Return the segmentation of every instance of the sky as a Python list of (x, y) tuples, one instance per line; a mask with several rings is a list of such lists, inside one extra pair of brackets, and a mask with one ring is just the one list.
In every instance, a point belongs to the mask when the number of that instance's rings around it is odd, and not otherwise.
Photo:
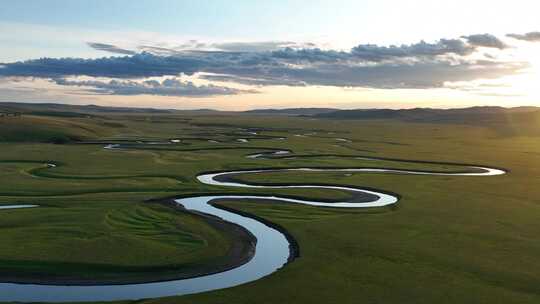
[(431, 1), (423, 0), (275, 1), (143, 1), (110, 0), (50, 1), (0, 0), (0, 101), (27, 102), (47, 102), (186, 109), (209, 108), (227, 110), (241, 110), (261, 108), (316, 107), (354, 108), (399, 108), (430, 107), (447, 108), (488, 105), (505, 106), (540, 105), (540, 24), (538, 20), (539, 2), (534, 0), (492, 1), (479, 0)]

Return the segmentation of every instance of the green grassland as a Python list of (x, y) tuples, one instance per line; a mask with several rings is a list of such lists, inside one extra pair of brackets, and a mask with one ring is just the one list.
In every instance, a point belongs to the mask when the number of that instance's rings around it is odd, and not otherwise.
[[(1, 210), (0, 233), (0, 278), (24, 280), (55, 278), (118, 282), (163, 279), (198, 269), (208, 270), (224, 265), (235, 237), (198, 216), (147, 201), (154, 198), (211, 193), (246, 193), (246, 189), (208, 186), (198, 183), (195, 177), (205, 171), (295, 167), (378, 167), (461, 172), (462, 166), (359, 159), (355, 156), (476, 164), (507, 168), (510, 174), (494, 177), (432, 176), (336, 172), (242, 174), (236, 178), (255, 183), (329, 183), (374, 188), (397, 193), (402, 197), (396, 208), (343, 210), (273, 203), (245, 202), (225, 202), (227, 206), (262, 217), (285, 228), (300, 244), (300, 257), (283, 269), (265, 278), (242, 286), (195, 295), (140, 301), (146, 303), (536, 303), (540, 300), (540, 141), (535, 132), (520, 132), (540, 128), (530, 124), (478, 125), (395, 122), (388, 120), (355, 121), (242, 115), (207, 115), (134, 114), (84, 117), (28, 116), (0, 119), (0, 204), (27, 203), (40, 204), (39, 209)], [(349, 197), (345, 192), (299, 189), (249, 189), (249, 193), (286, 195), (338, 201)], [(135, 145), (122, 150), (103, 150), (104, 143), (131, 141), (167, 141), (173, 138), (183, 139), (179, 144)], [(248, 159), (246, 155), (272, 149), (289, 149), (293, 154), (265, 159)], [(249, 139), (247, 143), (237, 142), (238, 137)], [(47, 168), (47, 163), (57, 164), (56, 168)], [(256, 130), (257, 135), (249, 134), (245, 130)]]

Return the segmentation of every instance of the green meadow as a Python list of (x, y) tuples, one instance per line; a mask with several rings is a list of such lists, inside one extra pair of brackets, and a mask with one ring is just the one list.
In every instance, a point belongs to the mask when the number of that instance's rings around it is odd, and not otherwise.
[[(227, 267), (233, 247), (241, 242), (234, 233), (211, 224), (200, 216), (152, 201), (160, 198), (217, 193), (248, 193), (291, 196), (336, 201), (348, 199), (350, 194), (335, 190), (291, 189), (249, 189), (203, 185), (195, 179), (200, 172), (262, 168), (288, 168), (311, 167), (334, 168), (390, 168), (460, 172), (464, 167), (450, 163), (483, 165), (508, 169), (507, 175), (488, 177), (446, 176), (329, 172), (283, 172), (238, 175), (238, 179), (249, 183), (332, 184), (373, 188), (400, 194), (397, 207), (356, 210), (302, 206), (282, 203), (224, 201), (225, 206), (261, 217), (286, 229), (298, 242), (301, 257), (269, 276), (242, 286), (193, 295), (136, 301), (145, 303), (540, 303), (540, 139), (533, 130), (540, 128), (530, 122), (490, 123), (483, 125), (402, 122), (390, 120), (334, 120), (293, 117), (228, 114), (183, 115), (177, 114), (104, 114), (99, 116), (63, 117), (44, 115), (0, 118), (0, 205), (19, 204), (39, 204), (40, 208), (0, 211), (0, 280), (23, 282), (138, 282), (164, 280)], [(270, 152), (279, 149), (290, 150), (292, 154), (254, 159), (245, 156), (258, 152)], [(104, 149), (105, 144), (128, 143), (123, 149)], [(434, 163), (404, 162), (398, 159), (427, 161)], [(361, 156), (381, 158), (368, 161)]]

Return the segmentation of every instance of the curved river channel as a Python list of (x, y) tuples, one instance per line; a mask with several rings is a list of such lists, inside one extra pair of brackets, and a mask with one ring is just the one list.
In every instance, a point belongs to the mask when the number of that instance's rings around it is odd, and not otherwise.
[[(229, 179), (234, 175), (243, 174), (260, 174), (266, 172), (329, 172), (376, 173), (430, 175), (459, 176), (491, 176), (505, 174), (503, 170), (484, 167), (470, 167), (471, 172), (449, 173), (422, 171), (372, 168), (334, 169), (310, 168), (275, 169), (235, 171), (202, 174), (197, 177), (199, 182), (210, 185), (233, 187), (277, 189), (290, 188), (311, 188), (340, 190), (373, 198), (370, 202), (345, 201), (332, 203), (275, 196), (233, 195), (213, 195), (189, 197), (177, 199), (176, 202), (189, 211), (202, 213), (218, 217), (225, 221), (239, 225), (251, 233), (257, 240), (254, 255), (248, 262), (238, 267), (219, 273), (192, 278), (159, 282), (117, 285), (72, 286), (8, 283), (0, 283), (0, 301), (41, 302), (74, 302), (131, 300), (191, 294), (226, 288), (250, 282), (269, 275), (283, 267), (291, 257), (291, 244), (284, 233), (255, 219), (216, 207), (213, 203), (222, 200), (255, 200), (278, 201), (284, 203), (300, 204), (320, 207), (351, 208), (383, 207), (397, 203), (399, 197), (367, 189), (339, 186), (303, 185), (276, 185), (268, 186), (243, 183)], [(1, 209), (38, 207), (34, 205), (14, 205), (10, 206), (0, 206)]]

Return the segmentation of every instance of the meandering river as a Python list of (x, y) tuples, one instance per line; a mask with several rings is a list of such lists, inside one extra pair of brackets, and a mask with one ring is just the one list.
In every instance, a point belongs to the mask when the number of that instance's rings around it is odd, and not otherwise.
[[(329, 189), (346, 191), (355, 194), (366, 194), (374, 199), (367, 202), (359, 202), (347, 201), (330, 203), (313, 200), (294, 199), (285, 197), (260, 195), (207, 195), (176, 199), (176, 202), (189, 211), (194, 211), (221, 218), (222, 220), (240, 225), (256, 237), (257, 241), (254, 255), (248, 262), (238, 267), (219, 273), (199, 277), (161, 282), (120, 285), (72, 286), (8, 283), (0, 283), (0, 301), (41, 302), (74, 302), (131, 300), (191, 294), (226, 288), (250, 282), (272, 274), (284, 266), (289, 260), (291, 253), (291, 245), (284, 233), (254, 218), (216, 207), (213, 203), (223, 200), (255, 200), (278, 201), (283, 203), (300, 204), (321, 207), (348, 208), (368, 208), (388, 206), (398, 202), (398, 197), (385, 193), (366, 189), (333, 185), (326, 186), (314, 185), (258, 185), (231, 180), (230, 177), (241, 174), (263, 174), (267, 172), (338, 172), (361, 173), (410, 174), (423, 175), (466, 176), (491, 176), (505, 174), (504, 170), (484, 167), (467, 167), (475, 171), (457, 173), (453, 173), (373, 168), (349, 168), (338, 169), (304, 168), (231, 171), (201, 174), (197, 177), (198, 181), (205, 184), (217, 186), (268, 189), (297, 188)], [(38, 207), (34, 205), (20, 205), (0, 206), (0, 209), (9, 209)], [(265, 156), (261, 153), (252, 155), (251, 158)], [(288, 153), (288, 151), (277, 151), (275, 155)], [(114, 149), (120, 146), (107, 146)]]

